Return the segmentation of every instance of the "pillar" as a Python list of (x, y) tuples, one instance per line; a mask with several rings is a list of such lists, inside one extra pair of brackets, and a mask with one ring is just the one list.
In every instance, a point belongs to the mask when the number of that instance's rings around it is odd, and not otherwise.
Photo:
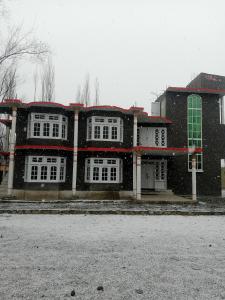
[(137, 156), (137, 183), (136, 190), (137, 188), (136, 197), (137, 200), (141, 200), (141, 155), (139, 154), (137, 154), (136, 158)]
[[(136, 188), (137, 182), (137, 172), (136, 170), (137, 166), (136, 167), (137, 160), (136, 162), (137, 158), (135, 157), (137, 157), (135, 152), (133, 152), (133, 197), (136, 198), (137, 196), (137, 192)], [(138, 115), (134, 114), (134, 118), (133, 131), (133, 147), (136, 147), (137, 145), (137, 116)]]
[(74, 113), (74, 141), (73, 158), (73, 170), (72, 187), (72, 195), (75, 196), (76, 194), (76, 190), (77, 172), (77, 162), (78, 144), (78, 117), (79, 119), (78, 113), (79, 113), (77, 109)]
[(194, 154), (192, 157), (192, 200), (195, 201), (197, 200), (196, 193), (196, 158)]
[(9, 162), (8, 181), (8, 195), (10, 196), (12, 195), (13, 187), (14, 168), (14, 160), (15, 152), (16, 134), (16, 125), (17, 109), (18, 108), (14, 107), (12, 109), (12, 115), (11, 132), (9, 142)]

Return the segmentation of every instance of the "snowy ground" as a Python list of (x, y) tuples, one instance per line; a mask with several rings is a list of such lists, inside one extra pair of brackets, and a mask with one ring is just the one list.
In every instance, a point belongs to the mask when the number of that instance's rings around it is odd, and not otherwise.
[[(225, 217), (143, 216), (132, 216), (56, 215), (0, 215), (0, 299), (61, 299), (74, 298), (70, 295), (73, 288), (76, 293), (75, 299), (83, 300), (88, 299), (104, 300), (113, 299), (146, 299), (165, 299), (225, 299)], [(97, 291), (97, 286), (103, 286), (104, 291)]]

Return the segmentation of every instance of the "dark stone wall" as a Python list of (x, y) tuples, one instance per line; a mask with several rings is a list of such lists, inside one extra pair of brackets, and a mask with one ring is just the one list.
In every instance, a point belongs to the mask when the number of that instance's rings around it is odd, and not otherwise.
[[(109, 147), (122, 148), (129, 148), (133, 146), (133, 115), (127, 114), (121, 113), (123, 112), (107, 111), (100, 111), (96, 110), (94, 111), (84, 112), (80, 112), (79, 115), (78, 136), (78, 147), (106, 147), (111, 148)], [(121, 117), (123, 120), (123, 142), (105, 141), (86, 141), (87, 135), (87, 118), (91, 116), (95, 116), (116, 117)]]
[[(131, 153), (99, 152), (79, 152), (78, 155), (77, 173), (79, 174), (77, 178), (77, 190), (92, 191), (107, 191), (132, 190), (133, 188), (133, 162), (132, 155)], [(121, 158), (123, 161), (123, 182), (121, 183), (111, 183), (113, 184), (105, 183), (107, 184), (99, 183), (86, 183), (85, 180), (85, 159), (88, 158), (92, 158), (90, 157), (111, 158)]]
[[(223, 136), (225, 136), (225, 126), (220, 124), (219, 115), (219, 96), (214, 94), (199, 94), (202, 98), (202, 124), (203, 158), (203, 172), (197, 172), (197, 193), (200, 195), (221, 195), (221, 170), (220, 159), (225, 157), (225, 142)], [(173, 123), (168, 129), (168, 147), (187, 147), (187, 97), (192, 93), (167, 92), (167, 102), (166, 106), (167, 112), (167, 117), (171, 119)], [(168, 188), (173, 189), (176, 194), (191, 194), (191, 172), (188, 172), (188, 161), (187, 154), (182, 156), (170, 158), (168, 165)]]
[(224, 90), (225, 88), (225, 77), (217, 75), (204, 73), (200, 73), (197, 77), (192, 80), (187, 86), (187, 87), (192, 88), (200, 88)]

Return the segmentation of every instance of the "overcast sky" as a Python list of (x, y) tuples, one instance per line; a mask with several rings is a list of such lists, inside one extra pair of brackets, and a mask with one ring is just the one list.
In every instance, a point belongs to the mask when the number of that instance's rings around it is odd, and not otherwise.
[[(128, 107), (135, 103), (140, 106), (144, 106), (146, 110), (150, 112), (150, 102), (155, 99), (154, 93), (159, 94), (168, 86), (184, 86), (196, 75), (201, 72), (225, 75), (225, 0), (219, 0), (145, 0), (22, 0), (11, 0), (9, 8), (10, 14), (10, 23), (15, 24), (23, 23), (24, 29), (34, 28), (36, 37), (49, 44), (53, 52), (53, 60), (55, 67), (56, 82), (55, 101), (67, 104), (75, 101), (77, 86), (83, 82), (87, 73), (90, 74), (92, 87), (97, 76), (100, 83), (100, 103)], [(28, 101), (33, 101), (33, 73), (36, 65), (22, 67), (21, 71), (24, 75), (24, 82), (20, 84), (18, 95), (24, 97)]]

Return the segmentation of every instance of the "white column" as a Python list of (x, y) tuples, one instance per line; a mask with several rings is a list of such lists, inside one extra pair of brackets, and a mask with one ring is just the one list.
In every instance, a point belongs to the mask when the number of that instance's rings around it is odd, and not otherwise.
[[(136, 154), (137, 153), (133, 152), (133, 197), (136, 198), (137, 194), (136, 196), (137, 192), (136, 188), (137, 182), (137, 174), (136, 167), (137, 169), (136, 162)], [(133, 147), (137, 146), (137, 117), (134, 113), (134, 117), (133, 132)]]
[(137, 200), (141, 200), (141, 156), (139, 153), (137, 156), (137, 185), (136, 187), (137, 191), (136, 196)]
[(192, 200), (195, 201), (197, 200), (196, 195), (196, 158), (193, 154), (192, 159)]
[(16, 135), (16, 123), (17, 109), (18, 108), (14, 107), (12, 109), (12, 116), (11, 131), (9, 145), (9, 153), (10, 151), (9, 158), (9, 162), (8, 181), (8, 195), (11, 196), (12, 194), (13, 186), (14, 168), (14, 155), (15, 151)]
[(77, 173), (77, 161), (78, 143), (78, 113), (80, 113), (76, 110), (74, 113), (74, 142), (73, 159), (73, 170), (72, 187), (72, 194), (74, 197), (76, 193), (76, 189)]
[(136, 152), (133, 152), (133, 196), (136, 200), (137, 190), (137, 186), (136, 188), (137, 184), (137, 157)]
[(134, 118), (133, 131), (133, 145), (134, 147), (137, 146), (137, 116), (138, 115), (134, 114)]

